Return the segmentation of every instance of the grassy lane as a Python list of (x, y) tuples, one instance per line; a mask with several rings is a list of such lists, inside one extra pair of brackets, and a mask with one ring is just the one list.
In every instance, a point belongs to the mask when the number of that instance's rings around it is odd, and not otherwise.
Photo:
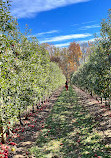
[(49, 116), (45, 122), (43, 123), (43, 127), (41, 131), (40, 132), (39, 136), (36, 141), (35, 146), (30, 149), (30, 152), (38, 158), (68, 158), (91, 158), (95, 157), (102, 158), (110, 158), (110, 156), (109, 145), (105, 146), (102, 140), (101, 136), (97, 135), (99, 134), (95, 132), (95, 127), (98, 123), (97, 121), (95, 125), (95, 121), (93, 117), (93, 116), (90, 115), (82, 106), (78, 104), (77, 97), (77, 96), (71, 87), (70, 86), (69, 91), (65, 91), (65, 88), (63, 91), (56, 102)]

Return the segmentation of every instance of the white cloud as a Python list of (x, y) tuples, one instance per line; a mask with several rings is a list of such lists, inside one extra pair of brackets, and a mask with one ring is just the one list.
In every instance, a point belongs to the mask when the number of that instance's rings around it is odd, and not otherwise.
[(100, 25), (96, 24), (94, 25), (84, 26), (79, 28), (79, 30), (85, 30), (95, 28), (100, 27)]
[[(79, 41), (77, 41), (75, 42), (79, 44), (88, 43), (88, 41), (90, 42), (94, 42), (96, 38), (91, 38), (93, 39)], [(57, 44), (53, 45), (57, 47), (63, 47), (71, 45), (70, 44), (70, 42), (66, 42), (68, 43)]]
[(60, 7), (66, 6), (68, 5), (77, 3), (91, 1), (89, 0), (15, 0), (13, 1), (12, 2), (12, 9), (11, 11), (13, 16), (18, 17), (16, 18), (21, 18), (32, 17), (36, 15), (36, 13), (37, 13), (50, 10)]
[(77, 43), (81, 44), (91, 42), (95, 42), (96, 40), (100, 40), (102, 38), (100, 37), (98, 38), (94, 38), (87, 40), (77, 41)]
[(70, 25), (73, 26), (78, 26), (80, 24), (72, 24), (74, 25)]
[(71, 45), (70, 44), (70, 42), (66, 43), (58, 44), (53, 45), (56, 47), (63, 47)]
[(86, 33), (84, 34), (73, 34), (62, 36), (58, 36), (51, 38), (47, 38), (43, 41), (40, 41), (40, 43), (44, 43), (51, 42), (61, 41), (73, 39), (81, 38), (85, 38), (91, 36), (92, 36), (92, 34)]
[(90, 21), (86, 22), (81, 23), (83, 24), (86, 24), (96, 22), (94, 21)]
[(50, 34), (60, 32), (57, 30), (50, 30), (52, 31), (38, 33), (35, 35), (33, 36), (39, 36), (47, 34)]
[(29, 37), (33, 37), (31, 36), (38, 37), (39, 37), (43, 35), (51, 34), (59, 32), (59, 30), (50, 30), (52, 31), (43, 32), (31, 35), (26, 36)]
[(95, 38), (91, 38), (93, 39), (79, 41), (77, 43), (81, 44), (84, 43), (88, 43), (88, 40), (90, 42), (94, 42), (95, 40)]

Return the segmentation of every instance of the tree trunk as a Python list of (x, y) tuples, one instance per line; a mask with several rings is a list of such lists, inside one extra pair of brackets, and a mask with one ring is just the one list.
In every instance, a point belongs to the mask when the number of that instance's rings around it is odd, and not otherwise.
[(2, 120), (0, 120), (0, 127), (1, 139), (1, 143), (4, 144), (5, 144), (6, 140), (5, 140), (3, 127), (2, 122)]
[(32, 106), (32, 113), (36, 112), (34, 110), (34, 103)]
[(7, 125), (6, 134), (9, 135), (10, 135), (9, 127)]
[(21, 120), (21, 118), (20, 109), (19, 111), (19, 119), (20, 125), (24, 125), (23, 124)]
[(92, 95), (92, 90), (90, 93), (91, 97)]
[(107, 98), (105, 96), (105, 106), (107, 106)]
[(102, 103), (102, 96), (101, 98), (101, 105)]
[(41, 99), (40, 97), (39, 104), (41, 107)]
[(28, 120), (28, 115), (27, 104), (26, 106), (26, 111), (25, 120)]
[(37, 109), (39, 109), (39, 106), (37, 104)]

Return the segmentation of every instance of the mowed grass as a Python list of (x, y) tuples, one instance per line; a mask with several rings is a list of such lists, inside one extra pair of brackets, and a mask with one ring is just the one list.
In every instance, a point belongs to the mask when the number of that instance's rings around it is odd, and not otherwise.
[(109, 146), (103, 143), (101, 135), (100, 135), (96, 132), (95, 131), (95, 127), (96, 125), (93, 116), (92, 116), (80, 105), (79, 105), (77, 100), (78, 98), (74, 91), (70, 86), (68, 92), (64, 89), (60, 96), (59, 96), (57, 101), (56, 101), (50, 114), (46, 120), (43, 127), (42, 128), (36, 141), (35, 146), (30, 149), (31, 154), (36, 156), (36, 158), (51, 158), (55, 156), (59, 158), (91, 158), (95, 157), (102, 158), (110, 158), (110, 151)]

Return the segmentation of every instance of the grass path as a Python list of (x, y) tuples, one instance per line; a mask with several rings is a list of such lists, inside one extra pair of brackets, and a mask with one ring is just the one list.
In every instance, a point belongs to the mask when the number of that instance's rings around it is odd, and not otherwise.
[(42, 129), (39, 133), (38, 137), (34, 145), (30, 150), (31, 153), (33, 157), (40, 158), (91, 158), (95, 157), (102, 158), (111, 158), (110, 145), (109, 142), (105, 143), (102, 136), (97, 132), (96, 127), (98, 126), (99, 120), (95, 120), (95, 116), (90, 114), (88, 110), (83, 106), (79, 103), (79, 98), (71, 87), (70, 86), (69, 91), (65, 91), (65, 88), (63, 91), (56, 102), (47, 118), (43, 124)]

